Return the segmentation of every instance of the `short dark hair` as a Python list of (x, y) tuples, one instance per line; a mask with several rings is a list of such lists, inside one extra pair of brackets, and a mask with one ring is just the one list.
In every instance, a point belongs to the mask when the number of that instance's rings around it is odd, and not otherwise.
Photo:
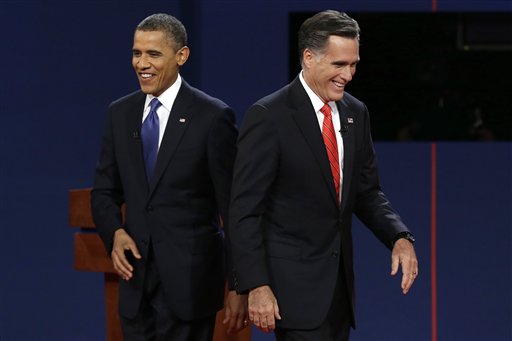
[(346, 14), (346, 13), (333, 10), (327, 10), (318, 13), (304, 21), (299, 29), (298, 38), (298, 46), (301, 66), (302, 64), (303, 53), (306, 48), (314, 52), (322, 52), (324, 49), (330, 36), (332, 35), (359, 40), (360, 34), (360, 29), (357, 22)]
[(136, 30), (141, 31), (160, 31), (164, 33), (170, 44), (176, 51), (187, 45), (187, 34), (186, 30), (184, 26), (178, 19), (171, 15), (163, 13), (157, 13), (149, 16), (143, 20), (137, 25)]

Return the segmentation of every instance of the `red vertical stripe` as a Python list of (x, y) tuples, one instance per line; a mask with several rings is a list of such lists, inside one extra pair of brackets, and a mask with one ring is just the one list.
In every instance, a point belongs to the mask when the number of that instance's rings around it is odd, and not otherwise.
[(437, 177), (436, 168), (437, 170), (436, 143), (432, 143), (431, 148), (431, 305), (432, 309), (431, 313), (432, 327), (432, 341), (437, 341), (437, 272), (436, 268), (437, 248), (436, 242), (437, 226), (436, 227), (437, 219), (437, 204), (436, 199)]
[(436, 12), (437, 10), (437, 0), (432, 0), (432, 12)]

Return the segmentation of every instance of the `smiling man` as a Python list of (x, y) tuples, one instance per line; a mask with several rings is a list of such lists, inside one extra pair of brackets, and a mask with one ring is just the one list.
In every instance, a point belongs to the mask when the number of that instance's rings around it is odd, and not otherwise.
[[(226, 104), (190, 86), (180, 77), (179, 70), (186, 62), (190, 54), (185, 27), (175, 17), (165, 14), (155, 14), (143, 20), (137, 27), (134, 34), (132, 63), (140, 84), (140, 90), (115, 101), (110, 105), (92, 192), (92, 206), (94, 221), (120, 278), (119, 309), (122, 330), (125, 340), (211, 340), (217, 311), (224, 305), (225, 257), (226, 253), (221, 221), (227, 222), (230, 191), (237, 133), (234, 113)], [(246, 326), (246, 298), (230, 291), (226, 303), (226, 322), (229, 332), (235, 332)], [(126, 203), (125, 220), (120, 208)]]
[(412, 243), (414, 239), (380, 188), (375, 154), (370, 133), (369, 115), (365, 105), (344, 90), (355, 74), (359, 56), (359, 25), (346, 14), (335, 11), (323, 11), (306, 20), (299, 30), (299, 49), (302, 71), (290, 84), (255, 103), (247, 112), (241, 127), (235, 164), (229, 225), (237, 287), (238, 292), (249, 293), (249, 319), (264, 332), (274, 330), (277, 340), (348, 341), (350, 326), (355, 327), (354, 306), (354, 278), (352, 252), (352, 216), (353, 212), (391, 251), (391, 267), (393, 276), (402, 268), (401, 290), (405, 293), (409, 291), (418, 272), (418, 264)]

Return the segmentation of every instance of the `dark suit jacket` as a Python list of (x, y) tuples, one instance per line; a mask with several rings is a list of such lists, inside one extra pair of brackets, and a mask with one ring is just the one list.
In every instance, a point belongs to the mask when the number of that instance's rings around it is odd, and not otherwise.
[(292, 83), (255, 103), (247, 112), (240, 130), (237, 158), (235, 162), (230, 221), (230, 234), (236, 278), (237, 290), (242, 291), (269, 283), (277, 299), (282, 319), (277, 326), (295, 329), (315, 328), (323, 322), (329, 309), (341, 261), (353, 311), (354, 299), (354, 283), (352, 241), (352, 213), (356, 214), (381, 241), (391, 248), (396, 234), (407, 230), (381, 190), (377, 173), (377, 165), (371, 137), (368, 111), (364, 104), (347, 93), (337, 105), (343, 128), (344, 161), (341, 205), (338, 205), (327, 154), (313, 106), (298, 77)]
[[(222, 307), (225, 277), (223, 237), (219, 222), (219, 215), (227, 220), (233, 163), (236, 150), (236, 131), (234, 113), (225, 103), (189, 86), (184, 80), (171, 111), (159, 152), (151, 184), (147, 183), (143, 158), (142, 143), (139, 135), (146, 95), (139, 91), (113, 102), (110, 106), (92, 193), (92, 205), (94, 221), (109, 253), (112, 249), (114, 232), (122, 225), (134, 240), (142, 256), (140, 261), (130, 257), (134, 270), (134, 277), (129, 281), (120, 281), (120, 313), (128, 318), (133, 317), (139, 308), (150, 239), (166, 298), (173, 313), (180, 318), (188, 320), (211, 315)], [(120, 206), (126, 202), (126, 223), (122, 222)]]

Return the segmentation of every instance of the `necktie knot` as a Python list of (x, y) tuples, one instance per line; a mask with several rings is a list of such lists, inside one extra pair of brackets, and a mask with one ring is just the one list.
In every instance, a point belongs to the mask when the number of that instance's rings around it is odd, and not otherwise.
[(323, 107), (320, 110), (325, 117), (331, 117), (332, 113), (331, 108), (326, 102)]
[(150, 103), (150, 112), (155, 111), (161, 106), (161, 102), (156, 97), (152, 99)]

